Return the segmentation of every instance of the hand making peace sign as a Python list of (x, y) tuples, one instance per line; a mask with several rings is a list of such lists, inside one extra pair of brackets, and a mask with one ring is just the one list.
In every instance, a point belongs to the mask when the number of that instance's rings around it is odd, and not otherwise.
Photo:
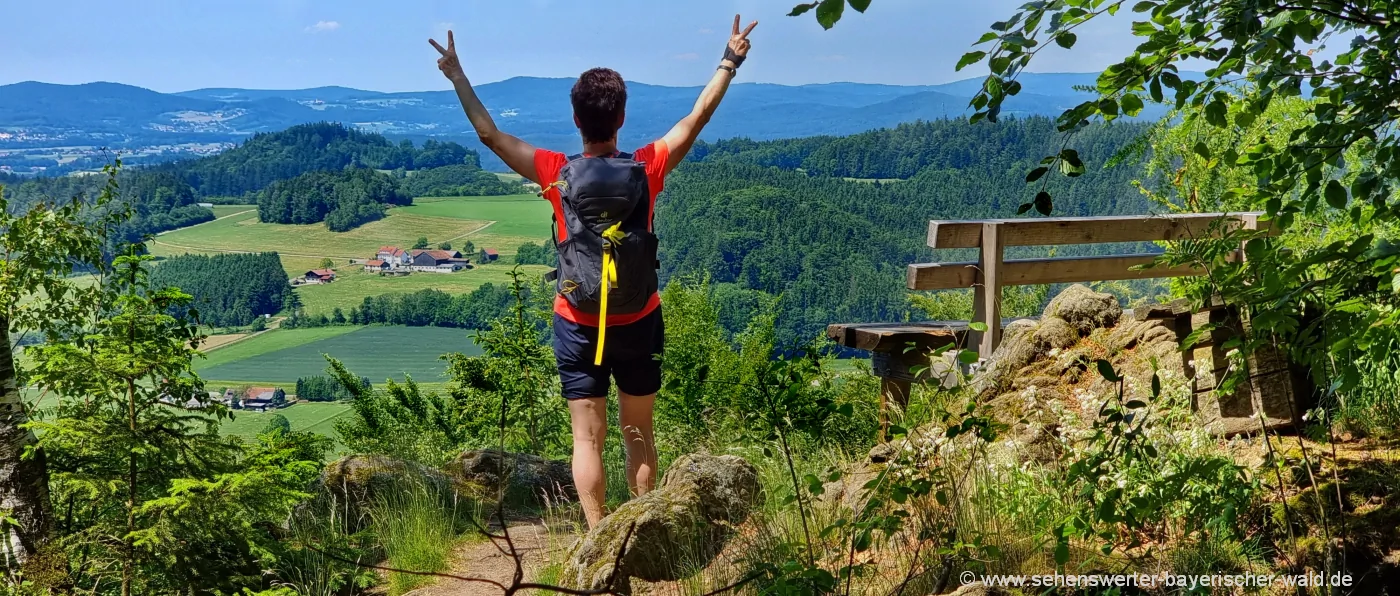
[(728, 49), (741, 58), (746, 56), (751, 46), (751, 42), (746, 37), (751, 33), (759, 22), (753, 21), (741, 32), (740, 30), (741, 18), (737, 13), (734, 19), (731, 37), (728, 42)]
[(455, 49), (455, 45), (453, 33), (450, 29), (447, 34), (448, 46), (445, 48), (432, 39), (428, 41), (441, 55), (438, 61), (438, 67), (449, 80), (455, 81), (461, 78), (466, 78)]

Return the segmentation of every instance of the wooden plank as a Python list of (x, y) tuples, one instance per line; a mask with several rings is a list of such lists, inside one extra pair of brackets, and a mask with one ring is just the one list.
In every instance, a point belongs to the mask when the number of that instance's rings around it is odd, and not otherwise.
[(1201, 275), (1205, 273), (1204, 269), (1189, 266), (1167, 267), (1157, 267), (1134, 271), (1129, 268), (1153, 264), (1159, 255), (1148, 254), (1086, 257), (1070, 257), (1043, 259), (1025, 259), (1006, 262), (1003, 275), (1003, 285), (1025, 285), (1181, 277)]
[(974, 289), (974, 321), (988, 326), (985, 332), (974, 332), (972, 342), (977, 348), (982, 359), (990, 358), (1000, 340), (1001, 332), (1001, 296), (1004, 248), (1002, 241), (1001, 224), (996, 222), (988, 222), (983, 224), (980, 247), (978, 288)]
[(970, 288), (976, 283), (977, 273), (977, 262), (954, 262), (952, 263), (932, 263), (907, 265), (906, 274), (906, 284), (908, 289), (922, 291), (943, 289)]
[(829, 338), (846, 347), (870, 351), (901, 351), (911, 343), (925, 349), (931, 349), (957, 342), (960, 336), (964, 336), (970, 329), (966, 322), (958, 321), (938, 322), (875, 324), (834, 324), (828, 326), (827, 333)]
[[(1203, 269), (1186, 266), (1174, 267), (1156, 267), (1132, 272), (1131, 267), (1153, 264), (1158, 255), (1148, 254), (1086, 257), (1067, 257), (1036, 259), (1017, 259), (1004, 261), (1000, 276), (1000, 285), (1025, 285), (1179, 277), (1201, 275), (1205, 273)], [(965, 270), (976, 270), (977, 263), (964, 263), (919, 264), (908, 266), (906, 284), (909, 290), (923, 291), (975, 287), (976, 281), (968, 279)]]
[[(1003, 246), (1027, 246), (1152, 241), (1172, 241), (1213, 236), (1220, 232), (1239, 228), (1241, 220), (1252, 217), (1256, 220), (1261, 213), (1251, 212), (1236, 214), (1213, 213), (1201, 214), (1181, 214), (991, 220), (931, 221), (929, 225), (928, 245), (933, 248), (978, 248), (981, 244), (981, 235), (986, 224), (994, 222), (1001, 224)], [(1230, 218), (1230, 223), (1219, 226), (1214, 222), (1223, 217)]]

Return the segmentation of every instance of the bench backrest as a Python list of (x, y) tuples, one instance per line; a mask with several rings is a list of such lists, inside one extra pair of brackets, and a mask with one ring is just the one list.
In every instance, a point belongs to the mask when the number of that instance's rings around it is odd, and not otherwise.
[[(927, 245), (936, 249), (977, 248), (981, 251), (976, 262), (910, 264), (907, 273), (907, 287), (912, 290), (975, 288), (973, 321), (986, 324), (988, 329), (972, 338), (983, 358), (989, 357), (1000, 341), (1000, 291), (1003, 286), (1176, 277), (1202, 275), (1205, 271), (1192, 266), (1136, 268), (1153, 263), (1158, 255), (1142, 254), (1005, 260), (1005, 247), (1159, 241), (1176, 241), (1217, 237), (1239, 229), (1259, 229), (1261, 212), (1230, 214), (1222, 213), (956, 221), (930, 221)], [(1236, 257), (1243, 259), (1242, 248)]]

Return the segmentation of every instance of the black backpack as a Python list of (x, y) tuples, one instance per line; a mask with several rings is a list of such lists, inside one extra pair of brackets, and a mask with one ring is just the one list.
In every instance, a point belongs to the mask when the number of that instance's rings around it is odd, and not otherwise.
[(555, 279), (557, 291), (577, 309), (590, 314), (601, 314), (605, 289), (603, 281), (605, 261), (616, 274), (605, 305), (607, 315), (632, 314), (642, 311), (658, 288), (657, 238), (650, 230), (653, 216), (645, 165), (634, 160), (631, 154), (620, 153), (610, 157), (571, 156), (561, 171), (557, 183), (567, 236), (562, 242), (558, 240), (557, 221), (555, 238), (559, 261), (558, 269), (551, 274)]

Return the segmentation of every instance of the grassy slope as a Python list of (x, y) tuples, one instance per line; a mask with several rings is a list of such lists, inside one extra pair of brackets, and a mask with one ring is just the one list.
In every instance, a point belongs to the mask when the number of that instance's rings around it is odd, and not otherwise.
[[(308, 314), (330, 314), (336, 306), (347, 311), (367, 297), (391, 293), (406, 293), (432, 287), (453, 294), (467, 293), (486, 283), (507, 283), (510, 264), (517, 247), (525, 242), (545, 243), (551, 234), (550, 205), (532, 194), (503, 197), (420, 198), (411, 206), (391, 209), (386, 218), (345, 233), (330, 233), (322, 224), (300, 225), (266, 224), (258, 222), (254, 206), (229, 206), (223, 219), (162, 234), (151, 246), (152, 253), (158, 256), (225, 251), (278, 251), (289, 277), (319, 267), (323, 256), (334, 259), (340, 279), (332, 284), (297, 288)], [(455, 274), (416, 274), (398, 279), (363, 273), (359, 266), (347, 264), (350, 258), (369, 258), (381, 245), (411, 246), (419, 236), (426, 236), (434, 246), (447, 240), (460, 250), (470, 239), (477, 248), (495, 248), (502, 256), (502, 261)], [(547, 268), (535, 265), (524, 269), (532, 275), (542, 274)]]
[(257, 205), (214, 205), (211, 209), (217, 219), (250, 210), (256, 210)]
[(235, 411), (233, 420), (224, 422), (220, 428), (222, 434), (242, 436), (246, 439), (251, 439), (264, 429), (273, 416), (280, 414), (288, 419), (294, 431), (308, 431), (335, 438), (334, 425), (335, 419), (348, 414), (350, 410), (349, 404), (341, 402), (319, 402), (317, 403), (298, 403), (274, 412), (266, 413)]
[[(300, 377), (324, 374), (327, 364), (323, 354), (328, 354), (340, 360), (355, 374), (369, 377), (376, 385), (390, 377), (401, 381), (406, 373), (426, 383), (443, 383), (446, 363), (439, 358), (443, 353), (458, 352), (473, 354), (481, 353), (467, 330), (424, 327), (355, 327), (343, 326), (314, 329), (275, 330), (211, 353), (220, 360), (213, 363), (206, 361), (196, 368), (215, 387), (227, 384), (290, 384)], [(219, 354), (226, 350), (234, 353), (226, 356)]]

